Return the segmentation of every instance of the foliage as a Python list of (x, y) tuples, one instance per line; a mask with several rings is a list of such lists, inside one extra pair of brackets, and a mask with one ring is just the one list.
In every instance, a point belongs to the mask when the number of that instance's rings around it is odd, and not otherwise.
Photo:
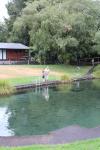
[(97, 78), (100, 78), (100, 65), (99, 65), (97, 66), (96, 66), (93, 72), (93, 76)]
[(14, 92), (14, 88), (10, 86), (9, 82), (5, 80), (0, 80), (0, 95), (8, 95)]
[(33, 56), (34, 58), (36, 54), (36, 61), (41, 64), (46, 63), (67, 63), (74, 62), (78, 61), (79, 58), (90, 57), (91, 57), (95, 56), (99, 54), (100, 40), (99, 41), (100, 35), (100, 1), (94, 0), (96, 1), (88, 0), (52, 0), (12, 0), (8, 3), (7, 8), (9, 15), (10, 16), (8, 20), (6, 18), (5, 23), (7, 27), (8, 34), (6, 40), (9, 41), (17, 42), (21, 42), (32, 47), (33, 52)]
[(67, 74), (65, 74), (61, 76), (61, 80), (64, 81), (70, 81), (71, 79), (69, 75)]
[(96, 44), (95, 46), (94, 44), (94, 48), (98, 53), (99, 55), (100, 53), (100, 31), (98, 30), (95, 34), (94, 41)]
[(5, 24), (1, 23), (0, 24), (0, 42), (2, 42), (6, 41), (7, 33), (7, 29)]
[(93, 75), (94, 77), (99, 78), (100, 78), (100, 70), (96, 71), (93, 73)]
[[(7, 27), (8, 35), (6, 37), (6, 41), (10, 42), (14, 41), (12, 42), (18, 41), (16, 42), (21, 42), (25, 44), (26, 44), (25, 41), (23, 41), (25, 37), (23, 35), (23, 39), (22, 41), (20, 37), (19, 36), (20, 40), (17, 38), (17, 40), (14, 34), (13, 35), (13, 31), (12, 28), (13, 30), (13, 25), (17, 17), (21, 15), (21, 13), (22, 9), (27, 5), (24, 3), (28, 1), (26, 0), (12, 0), (10, 1), (9, 1), (7, 5), (6, 5), (9, 16), (9, 18), (7, 19), (5, 19), (6, 29)], [(20, 35), (20, 30), (19, 33)], [(25, 35), (25, 30), (24, 33)]]

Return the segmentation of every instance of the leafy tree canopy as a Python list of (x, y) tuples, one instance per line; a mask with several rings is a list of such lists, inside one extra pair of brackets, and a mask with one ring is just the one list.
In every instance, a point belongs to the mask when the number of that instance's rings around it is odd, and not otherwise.
[(9, 41), (20, 42), (31, 46), (33, 50), (40, 59), (40, 62), (46, 62), (51, 63), (59, 62), (64, 63), (72, 61), (76, 61), (79, 58), (87, 56), (91, 56), (97, 53), (99, 53), (98, 48), (100, 44), (100, 32), (100, 1), (86, 0), (32, 0), (12, 0), (12, 1), (8, 3), (7, 7), (10, 18), (9, 20), (6, 20), (6, 24), (8, 28), (9, 37)]

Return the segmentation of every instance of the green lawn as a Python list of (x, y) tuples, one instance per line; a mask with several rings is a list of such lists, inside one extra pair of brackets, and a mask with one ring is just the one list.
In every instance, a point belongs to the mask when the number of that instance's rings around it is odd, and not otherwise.
[(77, 66), (67, 65), (22, 65), (21, 67), (37, 68), (44, 68), (48, 66), (51, 71), (54, 71), (66, 73), (70, 74), (71, 76), (75, 76), (84, 75), (88, 70), (91, 66), (81, 66), (80, 69), (77, 69)]
[[(82, 76), (83, 75), (89, 70), (90, 66), (84, 66), (80, 67), (80, 68), (79, 70), (76, 66), (66, 65), (48, 65), (50, 70), (51, 71), (59, 72), (65, 74), (65, 75), (68, 74), (71, 78), (78, 77)], [(23, 77), (18, 77), (10, 79), (7, 80), (13, 85), (23, 84), (32, 83), (37, 81), (41, 81), (42, 79), (40, 75), (40, 77), (32, 76), (25, 77), (23, 73)], [(34, 71), (34, 68), (41, 68), (41, 69), (46, 67), (47, 65), (20, 65), (19, 68), (20, 66), (20, 70), (21, 72), (21, 68), (26, 68), (24, 67), (33, 68)], [(59, 76), (53, 75), (55, 76), (50, 75), (52, 76), (49, 76), (49, 80), (60, 80), (61, 77)], [(15, 66), (16, 68), (16, 65)]]
[(15, 147), (11, 148), (7, 147), (9, 148), (4, 147), (0, 148), (0, 150), (100, 150), (100, 139), (94, 139), (96, 140), (91, 140), (78, 142), (70, 144), (60, 145), (56, 145), (46, 146), (48, 145), (44, 146), (43, 145), (41, 146), (42, 145), (37, 145), (26, 147), (16, 147), (14, 148)]
[[(8, 79), (8, 81), (12, 84), (10, 85), (14, 85), (27, 84), (35, 83), (43, 80), (41, 79), (43, 78), (34, 76), (32, 77), (33, 76), (30, 76), (26, 77), (16, 78)], [(58, 80), (61, 79), (57, 76), (51, 76), (50, 75), (49, 80)]]

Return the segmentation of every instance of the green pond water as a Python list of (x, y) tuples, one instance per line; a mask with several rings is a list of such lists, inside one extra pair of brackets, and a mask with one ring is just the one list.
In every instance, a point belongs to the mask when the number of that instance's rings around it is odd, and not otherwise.
[(90, 128), (94, 128), (100, 126), (100, 81), (98, 80), (95, 80), (91, 81), (78, 82), (68, 85), (59, 86), (51, 87), (46, 87), (34, 89), (29, 92), (11, 96), (9, 97), (0, 97), (0, 136), (11, 136), (18, 135), (16, 136), (33, 135), (37, 135), (46, 134), (49, 132), (66, 127), (71, 126), (77, 125), (81, 127)]

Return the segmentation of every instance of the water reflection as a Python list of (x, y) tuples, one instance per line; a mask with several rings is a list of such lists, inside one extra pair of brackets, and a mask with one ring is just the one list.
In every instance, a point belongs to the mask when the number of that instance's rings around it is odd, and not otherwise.
[(78, 92), (82, 90), (81, 88), (80, 81), (77, 81), (73, 83), (72, 91)]
[(55, 87), (56, 88), (55, 91), (66, 93), (70, 92), (72, 88), (73, 84), (69, 84), (71, 83), (67, 84), (64, 84), (55, 86), (53, 89), (53, 91)]
[(76, 84), (76, 86), (79, 90), (80, 86), (80, 81), (77, 81)]
[(42, 88), (42, 94), (46, 101), (48, 101), (50, 96), (49, 95), (49, 90), (48, 86), (46, 86)]
[(0, 108), (0, 136), (7, 136), (14, 135), (13, 131), (8, 129), (9, 121), (8, 121), (11, 115), (11, 113), (9, 112), (7, 112), (8, 107), (7, 109), (7, 107), (4, 107)]
[(99, 83), (97, 79), (96, 79), (94, 80), (93, 81), (93, 85), (95, 88), (96, 89), (100, 89), (100, 81)]

